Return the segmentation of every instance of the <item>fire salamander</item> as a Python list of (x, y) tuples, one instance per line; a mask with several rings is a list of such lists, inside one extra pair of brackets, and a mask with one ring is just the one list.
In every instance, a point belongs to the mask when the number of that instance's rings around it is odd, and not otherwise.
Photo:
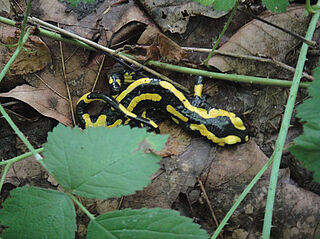
[[(112, 97), (96, 92), (87, 93), (80, 98), (77, 104), (76, 112), (79, 124), (83, 128), (91, 126), (100, 126), (113, 127), (122, 124), (128, 124), (133, 127), (146, 126), (154, 131), (158, 132), (158, 127), (156, 123), (146, 117), (146, 110), (155, 109), (168, 115), (172, 120), (186, 131), (200, 135), (221, 146), (247, 142), (249, 138), (247, 130), (242, 120), (233, 113), (220, 109), (213, 108), (202, 96), (202, 77), (199, 77), (197, 83), (194, 88), (194, 98), (188, 97), (185, 92), (177, 88), (169, 82), (159, 79), (144, 77), (136, 77), (134, 72), (130, 73), (126, 72), (124, 74), (120, 73), (115, 73), (110, 76), (109, 83)], [(91, 116), (88, 112), (88, 104), (96, 100), (103, 101), (106, 105), (100, 113), (96, 116)]]

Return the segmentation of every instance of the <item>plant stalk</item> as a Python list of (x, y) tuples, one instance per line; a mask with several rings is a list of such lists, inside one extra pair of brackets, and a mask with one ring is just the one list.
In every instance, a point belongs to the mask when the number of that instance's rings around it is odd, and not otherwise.
[[(303, 68), (305, 63), (308, 47), (307, 43), (303, 43), (298, 60), (295, 75), (294, 73), (293, 81), (287, 103), (281, 126), (278, 138), (275, 146), (275, 150), (272, 156), (274, 159), (271, 173), (270, 177), (270, 181), (265, 212), (263, 230), (263, 239), (270, 239), (272, 217), (278, 176), (279, 169), (282, 153), (286, 138), (296, 98), (300, 80), (302, 75)], [(317, 24), (320, 15), (320, 11), (317, 11), (312, 17), (305, 37), (307, 40), (311, 40)], [(320, 0), (317, 2), (318, 7), (320, 4)]]
[[(227, 74), (202, 70), (191, 68), (178, 66), (157, 61), (152, 61), (152, 60), (147, 62), (147, 64), (161, 68), (193, 75), (201, 75), (206, 77), (237, 82), (242, 83), (243, 83), (266, 85), (284, 87), (289, 87), (292, 85), (292, 81), (275, 79), (250, 76), (241, 75), (233, 74)], [(307, 88), (310, 84), (311, 83), (300, 83), (300, 87)]]
[(235, 6), (234, 6), (230, 15), (226, 23), (225, 23), (224, 27), (219, 35), (219, 36), (212, 49), (204, 63), (205, 66), (208, 67), (209, 67), (209, 65), (208, 63), (214, 52), (217, 48), (222, 39), (222, 38), (230, 24), (235, 14), (238, 7), (239, 0), (236, 0)]
[(0, 83), (4, 77), (9, 70), (11, 66), (14, 62), (17, 57), (22, 49), (23, 49), (23, 46), (28, 39), (31, 33), (31, 29), (28, 29), (23, 37), (21, 37), (22, 35), (20, 37), (22, 40), (20, 46), (19, 43), (14, 53), (7, 63), (3, 69), (0, 73)]

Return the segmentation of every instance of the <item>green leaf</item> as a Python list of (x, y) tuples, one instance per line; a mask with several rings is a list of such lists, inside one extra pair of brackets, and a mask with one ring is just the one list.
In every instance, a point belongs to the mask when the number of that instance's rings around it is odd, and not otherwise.
[(297, 117), (299, 117), (301, 122), (306, 122), (303, 126), (303, 134), (295, 139), (294, 145), (288, 149), (297, 158), (302, 161), (302, 166), (314, 172), (314, 180), (320, 184), (320, 96), (319, 92), (320, 86), (320, 67), (317, 67), (314, 72), (314, 80), (308, 89), (309, 91), (310, 98), (297, 107)]
[(201, 5), (208, 6), (214, 5), (212, 4), (217, 0), (193, 0), (197, 2), (199, 2)]
[(236, 3), (236, 0), (218, 0), (214, 1), (214, 2), (213, 6), (216, 11), (223, 11), (227, 12), (228, 11), (234, 7)]
[(281, 12), (285, 12), (287, 8), (288, 4), (289, 6), (289, 1), (287, 0), (262, 0), (262, 1), (268, 9), (272, 11), (272, 12), (276, 12), (280, 13)]
[(193, 0), (197, 2), (198, 2), (202, 5), (206, 6), (210, 6), (213, 5), (214, 9), (217, 11), (223, 11), (227, 12), (228, 11), (234, 7), (236, 3), (236, 0)]
[(72, 200), (63, 193), (56, 191), (34, 187), (24, 187), (20, 188), (16, 188), (10, 192), (11, 197), (4, 202), (0, 211), (0, 224), (9, 227), (0, 235), (4, 238), (23, 239), (27, 239), (31, 238), (36, 239), (40, 238), (61, 239), (65, 238), (67, 239), (74, 238), (76, 229), (76, 218), (75, 211)]
[(63, 0), (69, 2), (72, 6), (76, 7), (80, 2), (87, 3), (87, 2), (91, 3), (95, 1), (93, 0)]
[(208, 235), (204, 230), (200, 229), (198, 224), (194, 224), (190, 218), (179, 216), (177, 211), (162, 209), (158, 208), (148, 209), (143, 209), (136, 210), (128, 209), (117, 211), (113, 211), (99, 216), (93, 221), (89, 222), (87, 238), (90, 239), (118, 238), (125, 239), (201, 239), (207, 239)]
[[(90, 127), (82, 131), (78, 128), (71, 128), (58, 125), (48, 136), (48, 143), (44, 145), (44, 162), (49, 172), (53, 175), (63, 188), (77, 195), (92, 198), (104, 198), (117, 197), (132, 194), (137, 190), (141, 189), (151, 183), (149, 178), (159, 167), (158, 163), (161, 158), (151, 153), (147, 154), (138, 149), (139, 143), (147, 139), (148, 140), (163, 136), (154, 135), (147, 133), (145, 129), (135, 128), (132, 129), (128, 126), (124, 126), (108, 129), (104, 127)], [(157, 148), (164, 146), (164, 140), (162, 140), (161, 145), (157, 145)]]

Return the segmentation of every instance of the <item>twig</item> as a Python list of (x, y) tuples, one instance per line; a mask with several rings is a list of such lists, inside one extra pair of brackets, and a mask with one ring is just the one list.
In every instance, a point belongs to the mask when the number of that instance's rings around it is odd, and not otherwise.
[[(276, 60), (273, 58), (259, 57), (255, 56), (245, 55), (227, 52), (219, 50), (215, 50), (213, 54), (223, 55), (226, 56), (243, 59), (249, 60), (262, 62), (266, 63), (270, 63), (274, 65), (282, 68), (289, 71), (294, 73), (296, 69), (286, 64)], [(189, 51), (205, 52), (209, 52), (211, 51), (210, 49), (202, 48), (186, 47), (182, 47), (182, 49)], [(302, 73), (303, 77), (304, 77), (309, 80), (314, 80), (313, 76), (310, 75), (304, 72)]]
[[(59, 45), (61, 58), (63, 74), (65, 84), (67, 93), (68, 95), (68, 99), (70, 110), (71, 115), (72, 117), (74, 127), (76, 124), (75, 116), (73, 107), (72, 100), (70, 92), (68, 83), (68, 79), (66, 75), (66, 71), (64, 58), (62, 42), (60, 41), (59, 40)], [(59, 22), (58, 25), (59, 27)]]
[(240, 11), (245, 13), (252, 17), (253, 18), (262, 22), (273, 27), (282, 31), (288, 34), (293, 36), (298, 39), (312, 47), (316, 46), (318, 44), (315, 41), (309, 40), (298, 34), (294, 32), (292, 32), (286, 29), (272, 23), (267, 21), (266, 20), (255, 15), (249, 11), (245, 11), (241, 10)]
[[(307, 43), (303, 43), (300, 52), (297, 64), (296, 71), (293, 78), (293, 83), (291, 87), (290, 92), (286, 106), (278, 137), (275, 145), (275, 149), (271, 157), (274, 159), (270, 176), (270, 180), (266, 204), (262, 236), (267, 239), (270, 238), (271, 231), (272, 225), (272, 217), (278, 178), (278, 174), (283, 150), (287, 136), (288, 129), (290, 124), (290, 121), (294, 107), (297, 94), (302, 73), (306, 58), (308, 47)], [(312, 40), (313, 35), (315, 30), (320, 16), (320, 11), (317, 11), (312, 17), (310, 21), (308, 29), (306, 33), (306, 39)], [(318, 0), (317, 5), (319, 8), (320, 4), (320, 0)]]
[[(217, 227), (218, 227), (220, 223), (217, 219), (214, 212), (209, 199), (204, 187), (200, 178), (201, 177), (198, 177), (196, 178), (205, 199), (211, 213), (211, 215), (214, 220)], [(220, 233), (219, 235), (221, 239), (223, 239), (223, 236), (221, 232)]]
[[(241, 75), (233, 74), (227, 74), (202, 70), (185, 67), (178, 66), (170, 64), (160, 62), (156, 61), (148, 61), (148, 64), (151, 65), (165, 69), (180, 72), (187, 74), (196, 75), (201, 75), (205, 77), (213, 78), (243, 83), (253, 84), (268, 85), (283, 87), (289, 87), (292, 85), (292, 81), (275, 79), (250, 76)], [(305, 83), (300, 83), (300, 87), (304, 87), (305, 88), (309, 87), (310, 83), (308, 82), (303, 82)]]
[(210, 59), (211, 58), (213, 53), (217, 48), (222, 39), (222, 37), (229, 26), (236, 12), (238, 5), (239, 1), (236, 1), (236, 3), (226, 23), (225, 24), (223, 29), (219, 35), (219, 36), (208, 56), (204, 63), (204, 64), (207, 68), (209, 66), (208, 63)]
[(95, 79), (94, 83), (92, 87), (92, 90), (90, 91), (94, 91), (98, 80), (100, 75), (105, 61), (105, 56), (107, 55), (103, 55), (102, 61), (101, 61), (98, 72)]
[[(206, 76), (220, 79), (233, 81), (235, 78), (237, 82), (244, 82), (249, 83), (260, 84), (260, 80), (262, 85), (266, 85), (288, 87), (292, 86), (290, 81), (285, 81), (277, 79), (273, 79), (258, 77), (248, 76), (244, 75), (226, 74), (211, 72), (207, 71), (201, 71), (196, 69), (184, 67), (175, 66), (170, 64), (163, 63), (158, 61), (149, 61), (145, 64), (156, 66), (165, 69), (167, 69), (187, 74), (199, 75), (203, 72), (206, 74), (202, 76)], [(63, 42), (79, 46), (92, 51), (98, 51), (97, 49), (79, 40), (75, 39), (67, 38), (61, 36), (63, 35), (56, 33), (52, 32), (42, 28), (43, 27), (38, 27), (40, 37), (41, 36), (48, 37), (55, 40), (63, 41)], [(0, 17), (0, 22), (2, 22), (15, 27), (16, 22), (6, 18)], [(308, 88), (309, 83), (300, 83), (300, 87)], [(184, 87), (180, 87), (181, 89), (186, 88)]]
[(60, 97), (67, 101), (68, 101), (68, 98), (63, 95), (53, 88), (41, 78), (38, 74), (34, 73), (36, 77), (52, 91)]
[(94, 48), (99, 50), (112, 56), (118, 57), (132, 64), (133, 64), (139, 68), (141, 68), (146, 71), (156, 76), (169, 82), (186, 91), (190, 91), (187, 88), (173, 81), (167, 77), (142, 64), (141, 64), (133, 59), (124, 54), (118, 52), (112, 49), (103, 46), (97, 43), (75, 34), (60, 28), (48, 23), (34, 17), (29, 17), (28, 20), (30, 22), (37, 25), (38, 24), (42, 26), (44, 26), (54, 30), (64, 35), (83, 42)]
[(18, 45), (15, 51), (12, 56), (7, 63), (3, 69), (0, 74), (0, 83), (4, 77), (9, 70), (11, 66), (19, 54), (22, 49), (24, 44), (25, 44), (29, 37), (31, 33), (32, 32), (30, 28), (28, 28), (24, 36), (22, 38), (22, 34), (20, 38), (22, 39), (21, 44), (18, 44)]

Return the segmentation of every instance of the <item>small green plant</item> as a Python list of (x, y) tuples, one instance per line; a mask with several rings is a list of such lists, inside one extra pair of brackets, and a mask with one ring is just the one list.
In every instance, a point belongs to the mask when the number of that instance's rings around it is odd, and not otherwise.
[(297, 107), (297, 116), (303, 124), (303, 134), (296, 138), (293, 146), (288, 149), (298, 159), (302, 162), (302, 166), (314, 172), (314, 180), (319, 183), (320, 183), (320, 139), (320, 99), (319, 91), (320, 87), (320, 67), (317, 67), (314, 71), (314, 80), (308, 89), (311, 98), (305, 100), (302, 104)]
[[(236, 3), (239, 1), (237, 0), (193, 0), (198, 2), (201, 4), (206, 6), (210, 6), (212, 5), (215, 10), (220, 11), (228, 11), (236, 6)], [(262, 1), (268, 9), (269, 9), (274, 12), (285, 12), (288, 5), (289, 5), (289, 1), (287, 0), (262, 0)]]
[(83, 206), (75, 196), (104, 199), (132, 194), (151, 183), (149, 177), (159, 169), (158, 163), (161, 158), (152, 152), (148, 153), (143, 152), (139, 147), (154, 150), (160, 150), (167, 140), (167, 136), (148, 134), (145, 129), (136, 128), (132, 129), (128, 126), (109, 129), (103, 127), (95, 128), (89, 128), (83, 131), (78, 128), (69, 128), (59, 124), (48, 136), (48, 141), (44, 146), (44, 159), (39, 161), (57, 181), (65, 192), (60, 192), (37, 187), (24, 187), (11, 190), (11, 197), (3, 203), (3, 207), (0, 211), (0, 224), (8, 227), (2, 234), (3, 238), (74, 238), (74, 233), (76, 229), (76, 216), (73, 201), (85, 212), (90, 219), (88, 229), (87, 238), (200, 238), (209, 238), (205, 231), (199, 229), (199, 225), (193, 224), (191, 219), (179, 216), (177, 212), (158, 208), (134, 210), (129, 209), (111, 212), (95, 217)]

